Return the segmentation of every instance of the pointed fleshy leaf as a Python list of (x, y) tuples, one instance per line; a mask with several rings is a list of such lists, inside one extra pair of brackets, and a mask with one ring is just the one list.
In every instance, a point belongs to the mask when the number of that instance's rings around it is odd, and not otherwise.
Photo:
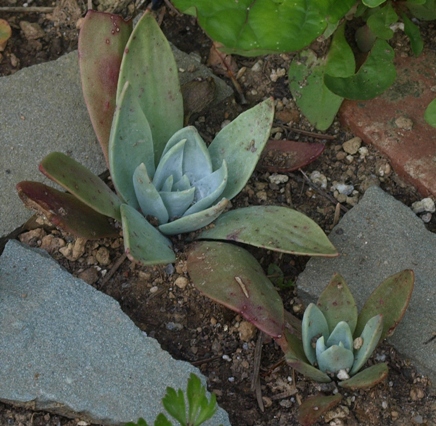
[(186, 175), (183, 175), (181, 179), (174, 183), (172, 187), (174, 191), (182, 191), (190, 188), (191, 186), (189, 179)]
[(68, 156), (59, 152), (53, 152), (46, 156), (40, 163), (39, 170), (49, 178), (60, 185), (84, 203), (96, 211), (104, 215), (120, 220), (121, 218), (119, 209), (122, 201), (117, 196), (99, 177), (95, 175), (85, 167)]
[(174, 179), (173, 175), (169, 175), (164, 182), (161, 188), (161, 191), (171, 191), (173, 187)]
[(318, 367), (321, 371), (335, 374), (342, 370), (349, 371), (353, 365), (354, 359), (354, 355), (352, 351), (341, 346), (335, 345), (330, 347), (320, 354), (317, 359)]
[(332, 278), (327, 286), (323, 291), (320, 296), (317, 303), (318, 306), (323, 313), (327, 321), (330, 330), (333, 330), (340, 321), (344, 321), (348, 323), (351, 333), (353, 334), (357, 324), (358, 312), (357, 306), (353, 296), (348, 286), (343, 278), (340, 274), (336, 273)]
[(281, 298), (255, 258), (245, 250), (240, 247), (226, 243), (209, 241), (195, 243), (189, 252), (188, 259), (188, 271), (194, 285), (197, 289), (208, 297), (236, 312), (267, 334), (274, 338), (283, 336), (284, 330), (284, 312)]
[(124, 50), (132, 29), (132, 21), (124, 21), (120, 16), (111, 14), (88, 10), (81, 27), (78, 42), (79, 62), (83, 93), (93, 127), (105, 157), (107, 164), (109, 164), (108, 151), (109, 136), (115, 107), (117, 86), (120, 67)]
[(344, 348), (353, 351), (353, 337), (348, 323), (344, 321), (340, 321), (333, 330), (330, 334), (326, 343), (327, 346), (338, 345), (341, 343), (343, 344)]
[(185, 212), (194, 200), (195, 188), (191, 188), (183, 191), (165, 192), (161, 190), (160, 195), (167, 209), (171, 221), (172, 220), (182, 217)]
[(153, 181), (153, 183), (158, 191), (162, 190), (165, 183), (169, 176), (172, 176), (173, 181), (177, 181), (181, 179), (183, 175), (183, 166), (184, 148), (186, 141), (186, 139), (181, 140), (163, 155), (156, 169), (156, 172)]
[(285, 334), (287, 344), (286, 348), (282, 347), (285, 354), (285, 360), (289, 365), (301, 374), (310, 379), (322, 383), (327, 383), (331, 382), (331, 378), (326, 374), (310, 364), (304, 353), (302, 342), (296, 335), (289, 333), (286, 329)]
[(184, 216), (199, 212), (206, 209), (218, 199), (222, 194), (227, 183), (228, 173), (225, 161), (224, 159), (223, 162), (222, 167), (203, 179), (197, 182), (195, 189), (196, 189), (195, 199), (198, 200), (185, 212)]
[(338, 393), (338, 394), (329, 396), (319, 395), (310, 397), (304, 401), (300, 406), (298, 410), (298, 420), (301, 426), (310, 426), (317, 422), (318, 419), (339, 404), (342, 399), (342, 395)]
[(150, 125), (154, 144), (155, 164), (158, 163), (166, 143), (177, 131), (183, 127), (183, 102), (178, 77), (178, 69), (170, 45), (152, 15), (146, 12), (135, 27), (126, 47), (121, 66), (118, 86), (117, 99), (126, 81), (131, 84), (141, 107)]
[(405, 313), (411, 297), (414, 285), (414, 272), (411, 270), (405, 270), (389, 277), (375, 289), (366, 302), (359, 315), (356, 329), (354, 335), (359, 336), (362, 332), (368, 320), (374, 316), (379, 314), (383, 315), (383, 331), (380, 338), (381, 340), (392, 335)]
[(304, 167), (319, 157), (325, 149), (325, 145), (321, 143), (309, 143), (286, 140), (269, 140), (266, 145), (261, 158), (259, 165), (260, 168), (273, 173), (287, 173)]
[(146, 166), (143, 163), (136, 168), (133, 177), (133, 181), (137, 200), (144, 216), (151, 216), (157, 218), (159, 224), (167, 223), (169, 219), (169, 215), (164, 203), (159, 193), (153, 184), (147, 172)]
[(184, 146), (183, 169), (183, 173), (187, 175), (192, 185), (195, 186), (197, 181), (211, 174), (212, 172), (212, 164), (207, 147), (196, 128), (192, 126), (187, 126), (175, 133), (167, 143), (163, 152), (162, 157), (175, 145), (186, 138), (186, 142)]
[(357, 389), (367, 389), (374, 386), (384, 380), (388, 375), (388, 367), (386, 363), (379, 363), (367, 368), (355, 375), (349, 379), (339, 382), (339, 386), (345, 388), (354, 390)]
[(212, 160), (213, 170), (220, 168), (224, 159), (227, 163), (229, 176), (227, 185), (222, 196), (230, 200), (241, 191), (252, 174), (269, 137), (274, 114), (274, 103), (271, 97), (263, 102), (239, 115), (236, 119), (222, 129), (214, 139), (208, 149)]
[(425, 121), (432, 127), (436, 127), (436, 99), (435, 99), (430, 102), (425, 111), (424, 116)]
[(394, 52), (392, 48), (385, 40), (377, 39), (366, 60), (355, 75), (347, 77), (338, 77), (327, 74), (324, 75), (324, 84), (334, 93), (347, 99), (358, 100), (364, 100), (371, 99), (383, 93), (395, 81), (396, 75), (396, 69), (393, 63), (394, 56)]
[(314, 304), (310, 302), (304, 313), (302, 323), (302, 341), (305, 355), (312, 365), (313, 365), (317, 362), (315, 344), (316, 344), (316, 340), (322, 336), (324, 337), (324, 341), (328, 339), (329, 334), (329, 330), (327, 322), (321, 310)]
[(200, 229), (208, 225), (221, 215), (228, 205), (228, 200), (224, 198), (217, 204), (209, 208), (196, 213), (194, 213), (188, 216), (184, 216), (171, 222), (159, 226), (159, 230), (166, 235), (175, 235), (183, 233), (190, 232)]
[(155, 169), (152, 135), (148, 121), (140, 107), (135, 93), (133, 87), (126, 83), (118, 99), (118, 103), (114, 116), (112, 130), (110, 135), (109, 148), (109, 166), (113, 182), (117, 191), (126, 203), (136, 208), (138, 207), (132, 177), (135, 170), (141, 163), (144, 163), (151, 178), (153, 177)]
[(74, 196), (60, 191), (38, 182), (23, 181), (17, 184), (18, 195), (26, 206), (35, 210), (42, 214), (55, 226), (78, 237), (89, 239), (96, 239), (110, 237), (114, 237), (119, 235), (119, 231), (110, 224), (107, 216), (102, 215), (80, 201)]
[(176, 259), (173, 251), (171, 242), (147, 221), (140, 213), (130, 206), (123, 204), (121, 207), (122, 224), (125, 249), (129, 259), (138, 261), (144, 265), (164, 264), (173, 263)]
[(376, 315), (367, 322), (360, 337), (361, 337), (363, 342), (361, 347), (355, 351), (355, 360), (352, 368), (350, 372), (350, 376), (356, 374), (363, 366), (371, 355), (378, 344), (383, 330), (383, 315)]
[(197, 239), (210, 239), (236, 241), (271, 250), (293, 254), (333, 257), (338, 255), (336, 250), (322, 230), (316, 223), (303, 214), (287, 207), (271, 206), (251, 206), (230, 211), (225, 213), (215, 222), (215, 226), (203, 232)]

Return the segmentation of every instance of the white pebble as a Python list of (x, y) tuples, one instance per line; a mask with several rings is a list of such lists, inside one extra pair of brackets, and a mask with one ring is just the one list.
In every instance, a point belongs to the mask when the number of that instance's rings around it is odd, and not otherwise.
[(275, 174), (270, 175), (269, 178), (268, 178), (271, 183), (276, 184), (280, 184), (288, 182), (289, 178), (287, 175), (279, 174), (273, 173)]
[(327, 187), (327, 180), (326, 176), (321, 173), (320, 172), (315, 170), (310, 174), (310, 178), (313, 183), (323, 189), (326, 189)]
[(436, 209), (434, 201), (430, 198), (425, 198), (421, 200), (414, 203), (413, 203), (411, 207), (414, 213), (416, 214), (424, 212), (428, 212), (433, 213)]
[(337, 190), (339, 194), (342, 194), (348, 196), (352, 194), (354, 190), (354, 186), (353, 185), (349, 185), (342, 183), (334, 183), (332, 187), (331, 188), (332, 191)]
[(224, 355), (223, 354), (222, 359), (228, 362), (232, 361), (231, 360), (231, 359), (228, 355)]

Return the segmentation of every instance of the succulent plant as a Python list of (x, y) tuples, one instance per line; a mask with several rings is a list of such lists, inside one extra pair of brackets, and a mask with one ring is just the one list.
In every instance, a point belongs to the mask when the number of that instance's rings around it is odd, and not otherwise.
[[(196, 243), (188, 257), (188, 271), (195, 287), (208, 297), (238, 313), (276, 341), (282, 349), (288, 364), (303, 375), (317, 382), (326, 383), (336, 380), (342, 388), (359, 389), (370, 388), (384, 379), (388, 372), (387, 363), (375, 364), (360, 371), (380, 341), (393, 333), (403, 316), (410, 300), (414, 284), (414, 271), (405, 270), (388, 278), (376, 288), (358, 314), (356, 303), (344, 279), (338, 273), (333, 277), (316, 304), (311, 303), (305, 311), (302, 322), (284, 310), (281, 298), (255, 258), (240, 247), (205, 241)], [(300, 408), (299, 420), (303, 425), (310, 425), (324, 413), (340, 402), (342, 396), (338, 394), (333, 396), (320, 395), (303, 402)], [(227, 266), (222, 269), (220, 261)]]
[(338, 253), (318, 225), (302, 214), (284, 207), (251, 207), (223, 213), (229, 201), (241, 191), (252, 174), (268, 139), (274, 115), (274, 104), (271, 98), (244, 112), (219, 132), (208, 147), (193, 126), (183, 127), (183, 101), (179, 83), (177, 67), (169, 44), (152, 15), (146, 12), (131, 33), (131, 24), (114, 15), (88, 11), (79, 37), (79, 57), (84, 95), (92, 122), (108, 164), (116, 195), (100, 178), (63, 153), (51, 153), (41, 161), (40, 171), (69, 192), (68, 196), (43, 184), (23, 181), (16, 186), (24, 203), (40, 211), (58, 226), (78, 236), (97, 238), (113, 235), (116, 231), (108, 222), (109, 217), (122, 223), (125, 249), (129, 257), (146, 264), (168, 263), (176, 261), (169, 236), (201, 229), (215, 220), (214, 227), (200, 234), (199, 238), (237, 241), (288, 253), (335, 257)]

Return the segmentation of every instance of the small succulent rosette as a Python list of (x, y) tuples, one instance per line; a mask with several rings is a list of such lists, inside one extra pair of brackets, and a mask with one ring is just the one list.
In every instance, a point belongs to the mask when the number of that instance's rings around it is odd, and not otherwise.
[(310, 303), (304, 313), (301, 331), (301, 340), (292, 335), (287, 335), (289, 350), (285, 351), (288, 363), (298, 371), (310, 378), (319, 382), (329, 382), (335, 379), (341, 387), (364, 388), (371, 387), (385, 378), (388, 372), (386, 363), (376, 364), (362, 370), (379, 342), (393, 332), (403, 316), (410, 300), (414, 282), (414, 275), (412, 270), (405, 270), (388, 278), (374, 290), (359, 314), (356, 303), (344, 279), (338, 273), (334, 276), (319, 298), (317, 304)]

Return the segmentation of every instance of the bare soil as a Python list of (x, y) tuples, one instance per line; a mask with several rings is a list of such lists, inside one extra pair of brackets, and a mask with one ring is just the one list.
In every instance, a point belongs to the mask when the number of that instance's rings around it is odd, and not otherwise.
[[(38, 219), (18, 238), (31, 246), (43, 248), (75, 276), (118, 300), (124, 312), (143, 330), (156, 339), (174, 358), (187, 361), (197, 366), (208, 379), (209, 390), (217, 395), (218, 403), (229, 412), (232, 425), (242, 426), (268, 426), (297, 425), (296, 412), (301, 401), (320, 392), (330, 394), (332, 390), (306, 379), (293, 371), (282, 360), (282, 354), (276, 344), (261, 334), (239, 316), (202, 296), (191, 284), (186, 270), (185, 251), (190, 235), (173, 239), (179, 258), (175, 265), (146, 268), (124, 259), (122, 237), (112, 240), (84, 241), (58, 231)], [(206, 141), (210, 141), (226, 120), (231, 120), (242, 111), (268, 96), (275, 97), (277, 110), (272, 134), (272, 138), (325, 143), (325, 150), (318, 159), (303, 170), (284, 174), (283, 182), (279, 182), (260, 165), (242, 193), (232, 202), (234, 206), (259, 205), (286, 205), (306, 214), (314, 220), (328, 233), (336, 223), (335, 210), (341, 215), (357, 203), (370, 184), (377, 184), (408, 206), (421, 198), (414, 189), (402, 182), (392, 170), (388, 160), (371, 147), (352, 155), (344, 151), (343, 143), (354, 137), (336, 121), (324, 135), (317, 132), (296, 109), (287, 85), (287, 70), (292, 55), (271, 55), (261, 58), (235, 58), (237, 76), (247, 103), (229, 102), (191, 117), (191, 123), (197, 126)], [(387, 380), (369, 391), (345, 392), (340, 406), (328, 414), (319, 424), (384, 426), (389, 425), (436, 425), (436, 394), (431, 389), (428, 379), (418, 374), (412, 365), (387, 344), (382, 344), (369, 362), (388, 361), (390, 371)], [(13, 34), (0, 58), (0, 76), (9, 75), (24, 67), (55, 59), (77, 47), (77, 22), (86, 10), (85, 0), (29, 1), (29, 6), (53, 6), (53, 11), (42, 13), (3, 13), (1, 7), (23, 5), (17, 0), (0, 0), (0, 17), (7, 20), (13, 28)], [(170, 41), (185, 52), (197, 52), (203, 63), (207, 62), (211, 42), (191, 17), (181, 16), (167, 9), (162, 15), (162, 27)], [(308, 259), (251, 249), (266, 271), (271, 263), (279, 266), (290, 284), (279, 290), (287, 309), (300, 317), (304, 309), (293, 284)], [(30, 411), (0, 403), (0, 425), (19, 426), (85, 425), (78, 419), (72, 420), (48, 413)], [(252, 383), (253, 369), (257, 344), (261, 346), (260, 401), (256, 398)], [(126, 16), (133, 13), (132, 3), (113, 0), (110, 5)], [(36, 39), (23, 31), (23, 20), (38, 25), (43, 33)], [(354, 191), (347, 197), (331, 188), (335, 182), (353, 185)], [(328, 180), (325, 188), (313, 184), (309, 177), (314, 170), (320, 172)], [(404, 54), (409, 54), (407, 44), (394, 40), (394, 46)], [(433, 217), (427, 225), (433, 231), (436, 223)]]

